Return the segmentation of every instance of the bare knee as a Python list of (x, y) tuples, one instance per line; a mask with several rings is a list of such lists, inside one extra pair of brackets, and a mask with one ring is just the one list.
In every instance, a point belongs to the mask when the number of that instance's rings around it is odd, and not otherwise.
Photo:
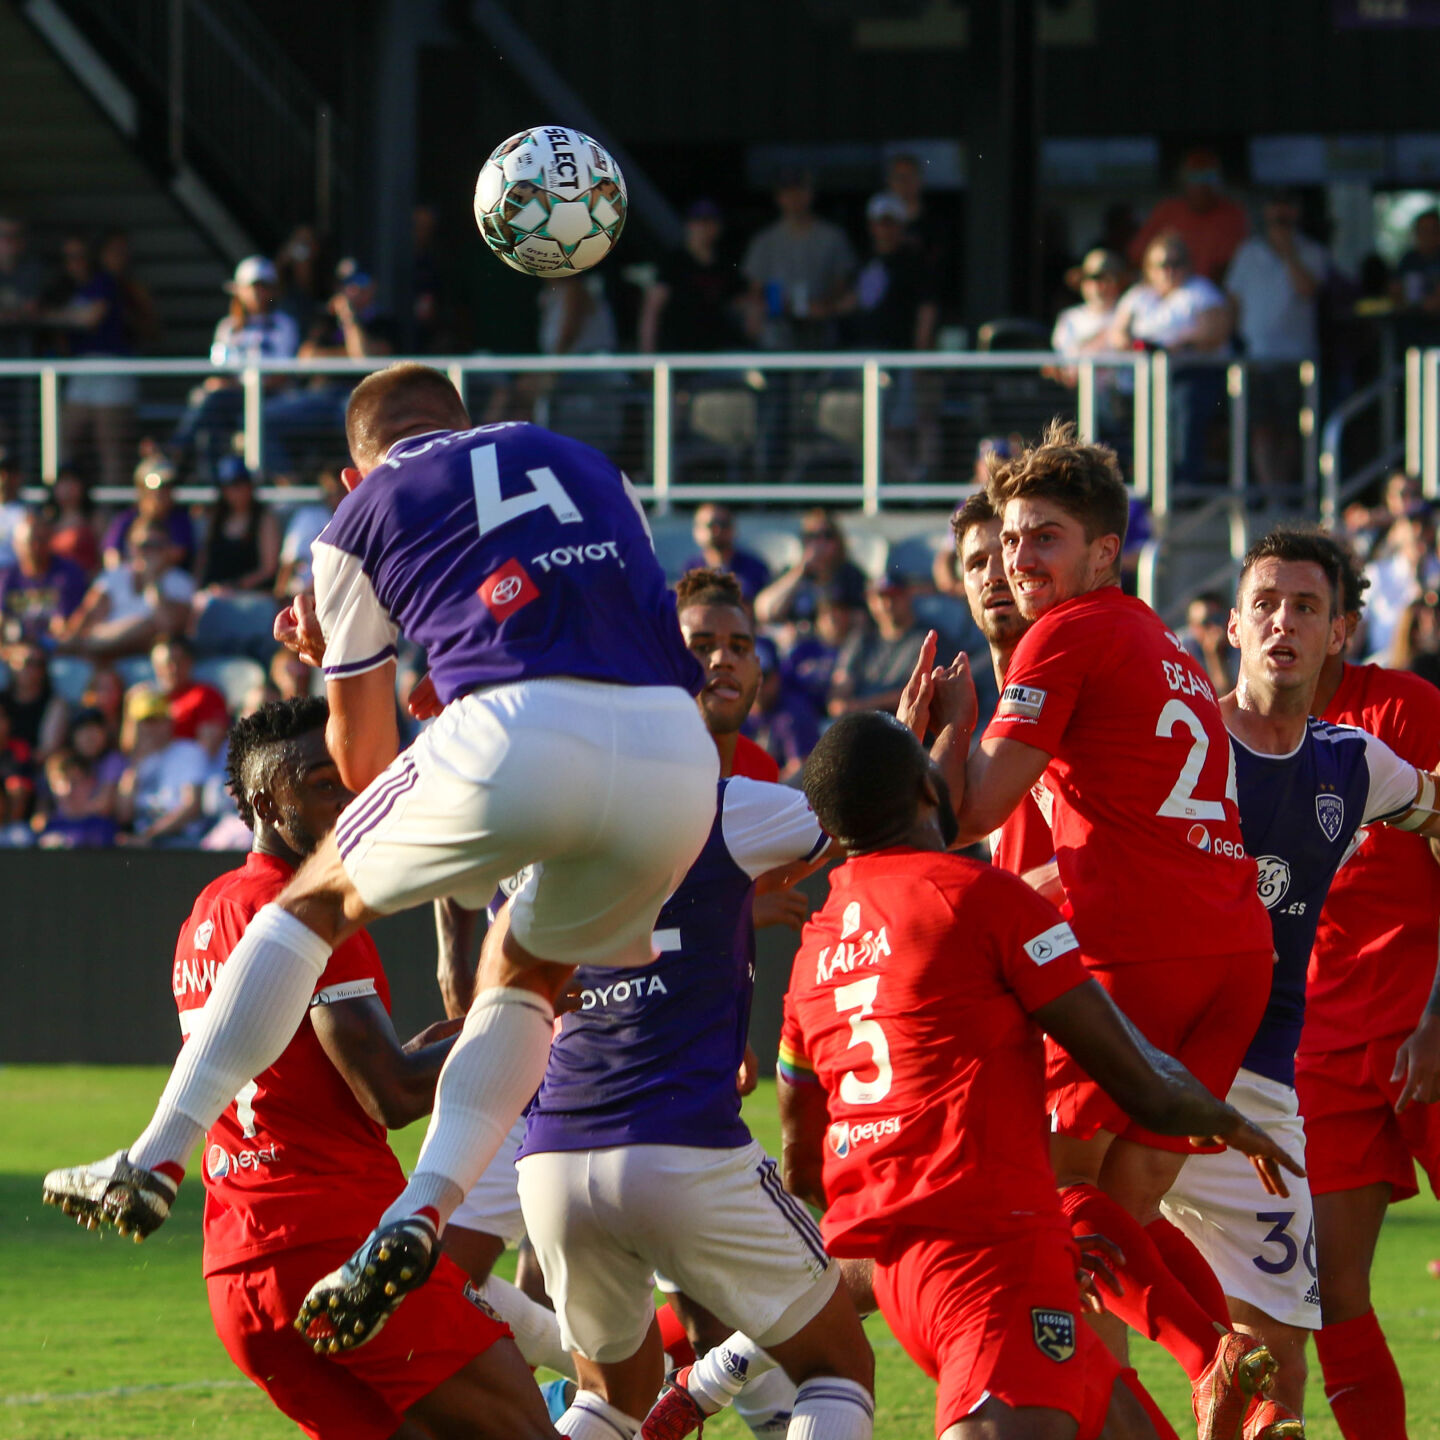
[(874, 1355), (854, 1304), (842, 1284), (834, 1292), (819, 1313), (793, 1336), (782, 1342), (764, 1345), (766, 1350), (797, 1386), (821, 1377), (847, 1379), (874, 1393)]
[(344, 867), (332, 832), (306, 860), (278, 898), (281, 907), (332, 946), (338, 945), (379, 915), (365, 905)]
[(1037, 1407), (1011, 1407), (991, 1397), (963, 1420), (947, 1428), (940, 1440), (1074, 1440), (1078, 1427), (1074, 1418), (1062, 1411)]

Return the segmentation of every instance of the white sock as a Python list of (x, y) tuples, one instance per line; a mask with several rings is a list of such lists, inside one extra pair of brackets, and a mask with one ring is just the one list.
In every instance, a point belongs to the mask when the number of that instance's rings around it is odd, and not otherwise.
[(545, 1075), (555, 1013), (548, 1002), (528, 989), (494, 986), (479, 993), (471, 1007), (462, 1030), (441, 1071), (434, 1109), (412, 1179), (381, 1222), (410, 1215), (426, 1205), (438, 1211), (441, 1229), (489, 1164)]
[(740, 1332), (735, 1332), (722, 1343), (713, 1347), (692, 1365), (684, 1386), (694, 1397), (713, 1411), (723, 1408), (738, 1396), (749, 1380), (775, 1367), (775, 1362), (751, 1340)]
[(510, 1327), (523, 1359), (530, 1367), (544, 1366), (574, 1380), (578, 1379), (573, 1358), (563, 1345), (557, 1318), (554, 1312), (533, 1300), (517, 1287), (492, 1274), (481, 1288), (481, 1296)]
[(785, 1371), (778, 1366), (751, 1377), (733, 1403), (734, 1412), (756, 1436), (763, 1440), (786, 1435), (796, 1402), (797, 1389)]
[(835, 1377), (816, 1377), (799, 1386), (786, 1440), (871, 1440), (873, 1431), (874, 1401), (869, 1392), (857, 1382)]
[(579, 1390), (570, 1407), (555, 1424), (556, 1431), (563, 1435), (579, 1437), (583, 1440), (637, 1440), (642, 1422), (613, 1407), (592, 1392)]
[(210, 996), (177, 1059), (150, 1125), (129, 1149), (130, 1162), (151, 1170), (166, 1162), (182, 1166), (194, 1145), (244, 1086), (278, 1059), (304, 1018), (314, 987), (328, 962), (332, 946), (279, 906), (270, 903), (256, 913), (228, 960), (219, 968)]

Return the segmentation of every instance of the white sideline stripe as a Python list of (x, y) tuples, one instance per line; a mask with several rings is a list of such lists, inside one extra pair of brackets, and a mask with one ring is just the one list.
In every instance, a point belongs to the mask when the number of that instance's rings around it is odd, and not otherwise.
[(36, 1405), (98, 1399), (121, 1398), (148, 1393), (202, 1390), (229, 1390), (254, 1388), (251, 1381), (236, 1379), (198, 1380), (168, 1383), (157, 1383), (114, 1387), (90, 1391), (39, 1393), (4, 1396), (4, 1404), (8, 1406)]

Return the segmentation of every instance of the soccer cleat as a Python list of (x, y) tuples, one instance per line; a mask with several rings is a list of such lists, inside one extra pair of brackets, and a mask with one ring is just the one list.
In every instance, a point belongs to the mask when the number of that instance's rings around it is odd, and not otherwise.
[(139, 1243), (166, 1220), (179, 1186), (166, 1176), (131, 1164), (124, 1149), (98, 1162), (51, 1171), (43, 1178), (43, 1202), (61, 1208), (63, 1212), (74, 1217), (78, 1224), (92, 1230), (108, 1224)]
[(426, 1219), (414, 1216), (387, 1224), (373, 1232), (347, 1262), (315, 1283), (306, 1297), (293, 1326), (310, 1343), (317, 1354), (335, 1354), (358, 1347), (374, 1337), (408, 1294), (425, 1283), (441, 1255), (436, 1230)]
[(1263, 1396), (1256, 1396), (1252, 1401), (1243, 1423), (1243, 1440), (1305, 1440), (1305, 1430), (1303, 1420), (1277, 1401)]
[(1267, 1347), (1253, 1337), (1236, 1332), (1229, 1332), (1222, 1336), (1212, 1361), (1196, 1380), (1192, 1388), (1192, 1405), (1198, 1429), (1198, 1440), (1234, 1440), (1254, 1396), (1265, 1398), (1277, 1366)]
[(679, 1440), (691, 1434), (702, 1435), (704, 1421), (710, 1416), (684, 1386), (692, 1367), (686, 1366), (667, 1375), (661, 1394), (642, 1423), (638, 1440)]

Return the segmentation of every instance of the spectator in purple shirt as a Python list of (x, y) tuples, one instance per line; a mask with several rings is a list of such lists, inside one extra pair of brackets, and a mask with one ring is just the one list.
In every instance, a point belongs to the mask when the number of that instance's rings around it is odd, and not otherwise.
[(0, 568), (0, 636), (7, 645), (24, 640), (41, 643), (53, 632), (54, 622), (62, 621), (77, 609), (88, 588), (88, 579), (79, 565), (53, 554), (51, 547), (52, 525), (40, 510), (29, 511), (12, 534), (17, 563)]
[(760, 664), (762, 680), (755, 704), (743, 728), (745, 733), (770, 754), (779, 767), (779, 780), (788, 784), (799, 775), (809, 754), (819, 737), (819, 725), (814, 707), (803, 693), (786, 684), (781, 669), (778, 653), (773, 641), (764, 636), (756, 638), (755, 647)]
[(703, 568), (719, 570), (733, 575), (739, 583), (745, 600), (753, 605), (756, 595), (770, 583), (770, 571), (764, 560), (757, 555), (739, 548), (735, 542), (735, 524), (732, 512), (722, 504), (705, 503), (696, 510), (691, 535), (699, 549), (685, 561), (684, 571)]
[(194, 528), (187, 510), (175, 503), (174, 490), (178, 475), (173, 464), (161, 454), (142, 457), (134, 472), (136, 503), (118, 514), (107, 529), (103, 541), (104, 567), (111, 570), (124, 563), (127, 555), (127, 539), (136, 520), (158, 522), (168, 534), (173, 548), (168, 563), (188, 571), (194, 563), (196, 548)]
[(117, 825), (113, 818), (93, 809), (99, 783), (91, 770), (73, 751), (61, 750), (51, 755), (44, 765), (45, 792), (42, 813), (35, 823), (40, 848), (101, 848), (116, 844)]

